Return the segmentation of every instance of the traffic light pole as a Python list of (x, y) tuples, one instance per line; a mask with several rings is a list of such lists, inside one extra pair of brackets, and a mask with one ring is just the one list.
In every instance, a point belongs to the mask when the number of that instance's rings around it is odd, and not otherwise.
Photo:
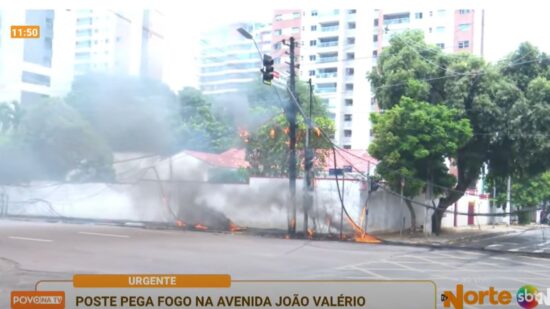
[(304, 235), (308, 234), (308, 213), (312, 208), (312, 193), (313, 189), (312, 184), (312, 174), (313, 158), (314, 154), (310, 146), (310, 142), (312, 126), (312, 116), (313, 94), (313, 90), (312, 81), (310, 77), (308, 84), (309, 84), (309, 100), (310, 98), (309, 107), (309, 114), (306, 133), (304, 150), (305, 152), (304, 168), (305, 174), (304, 199), (303, 201), (304, 211)]
[[(296, 147), (296, 119), (297, 109), (293, 101), (289, 105), (288, 113), (289, 129), (289, 180), (290, 202), (290, 209), (289, 234), (294, 235), (296, 231), (296, 186), (297, 170)], [(290, 52), (290, 69), (289, 88), (292, 95), (296, 98), (298, 97), (296, 93), (296, 78), (295, 55), (295, 41), (294, 37), (290, 37), (289, 54)]]

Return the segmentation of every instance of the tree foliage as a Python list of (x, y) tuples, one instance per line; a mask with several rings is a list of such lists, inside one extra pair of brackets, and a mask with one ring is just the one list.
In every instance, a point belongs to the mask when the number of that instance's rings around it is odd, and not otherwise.
[(113, 175), (111, 151), (105, 141), (95, 133), (88, 123), (80, 116), (78, 112), (60, 100), (51, 99), (43, 102), (37, 102), (23, 109), (24, 113), (17, 128), (7, 140), (0, 147), (0, 156), (2, 156), (0, 171), (2, 183), (10, 183), (40, 179), (49, 180), (64, 180), (69, 172), (81, 169), (84, 165), (87, 166), (87, 173), (80, 172), (79, 180), (88, 181), (101, 181), (112, 180)]
[[(380, 106), (385, 109), (392, 109), (405, 96), (417, 101), (425, 101), (431, 104), (442, 104), (458, 110), (460, 115), (469, 120), (472, 130), (472, 137), (454, 152), (447, 156), (457, 165), (458, 176), (452, 190), (442, 192), (436, 211), (433, 216), (432, 225), (434, 232), (439, 233), (443, 211), (459, 199), (465, 190), (478, 180), (482, 166), (487, 162), (491, 173), (502, 176), (515, 174), (534, 175), (547, 169), (548, 146), (547, 139), (543, 141), (543, 136), (549, 136), (548, 125), (548, 102), (547, 97), (548, 57), (528, 44), (522, 44), (519, 49), (497, 65), (486, 64), (481, 58), (465, 53), (448, 55), (425, 43), (422, 32), (410, 31), (392, 37), (390, 41), (391, 45), (381, 53), (376, 68), (368, 76), (374, 89), (376, 98)], [(411, 133), (396, 137), (401, 142), (405, 142), (416, 135)]]
[[(256, 127), (248, 130), (242, 138), (246, 141), (247, 159), (251, 166), (251, 174), (262, 176), (284, 176), (288, 175), (289, 140), (288, 136), (289, 126), (287, 116), (290, 101), (290, 97), (285, 91), (275, 90), (259, 83), (251, 83), (248, 93), (248, 98), (252, 112), (265, 116), (269, 112), (272, 116)], [(330, 136), (334, 134), (334, 122), (328, 115), (327, 106), (319, 97), (314, 96), (312, 101), (311, 110), (312, 119), (318, 128)], [(321, 135), (319, 130), (313, 129), (310, 138), (310, 146), (316, 149), (316, 167), (324, 166), (330, 145)], [(297, 116), (296, 145), (298, 170), (303, 169), (304, 151), (304, 143), (307, 129), (307, 125), (302, 116)], [(299, 82), (296, 89), (299, 101), (304, 111), (309, 114), (309, 88), (305, 83)]]
[[(452, 156), (472, 137), (472, 131), (468, 119), (462, 118), (459, 111), (446, 106), (419, 102), (407, 97), (403, 97), (398, 105), (396, 105), (382, 114), (372, 114), (373, 130), (376, 138), (369, 148), (369, 153), (376, 158), (381, 160), (377, 167), (377, 171), (394, 191), (401, 192), (408, 198), (413, 198), (426, 189), (426, 182), (421, 179), (427, 179), (441, 185), (451, 187), (456, 181), (455, 177), (450, 174), (444, 160)], [(415, 230), (415, 216), (413, 208), (409, 203), (412, 221), (412, 229)], [(437, 194), (442, 192), (441, 187), (435, 187), (432, 193)]]
[(236, 143), (236, 129), (219, 117), (213, 113), (211, 99), (203, 95), (198, 89), (187, 87), (179, 92), (178, 98), (180, 118), (176, 122), (176, 132), (179, 148), (215, 152), (226, 150)]
[(178, 107), (176, 95), (165, 85), (158, 81), (128, 76), (105, 74), (89, 74), (78, 78), (74, 81), (71, 92), (67, 95), (67, 102), (79, 112), (90, 124), (95, 131), (106, 140), (113, 151), (122, 152), (144, 152), (164, 154), (175, 150), (176, 140), (173, 128)]

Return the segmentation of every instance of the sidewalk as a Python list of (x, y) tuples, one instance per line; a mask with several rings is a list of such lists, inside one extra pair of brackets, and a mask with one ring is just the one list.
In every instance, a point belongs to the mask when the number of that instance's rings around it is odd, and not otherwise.
[[(485, 246), (481, 245), (482, 241), (486, 241), (495, 238), (508, 235), (512, 235), (533, 230), (540, 229), (541, 225), (532, 224), (530, 225), (493, 225), (472, 226), (452, 228), (444, 228), (439, 236), (431, 235), (426, 235), (421, 231), (414, 234), (404, 233), (401, 236), (399, 232), (395, 233), (373, 234), (387, 244), (406, 245), (412, 245), (448, 248), (453, 248), (485, 250)], [(492, 251), (501, 251), (499, 250), (489, 250)]]

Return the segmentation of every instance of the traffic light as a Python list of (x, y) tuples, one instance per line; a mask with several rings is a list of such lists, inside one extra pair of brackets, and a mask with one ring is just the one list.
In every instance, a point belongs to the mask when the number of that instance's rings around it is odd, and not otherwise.
[(262, 74), (263, 83), (271, 86), (271, 82), (274, 77), (274, 71), (273, 64), (274, 66), (274, 61), (271, 56), (264, 54), (263, 59), (263, 69), (261, 70)]

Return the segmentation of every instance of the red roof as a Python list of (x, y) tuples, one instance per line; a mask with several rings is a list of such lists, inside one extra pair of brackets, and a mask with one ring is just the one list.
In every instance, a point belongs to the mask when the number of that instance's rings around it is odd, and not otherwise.
[[(373, 169), (378, 162), (375, 158), (371, 157), (365, 150), (341, 149), (336, 149), (336, 164), (337, 168), (342, 168), (351, 165), (354, 172), (358, 170), (363, 173), (367, 173), (369, 166), (369, 161), (371, 170)], [(334, 160), (333, 151), (329, 150), (324, 169), (326, 171), (334, 167)]]
[(228, 168), (245, 168), (249, 167), (249, 163), (245, 159), (245, 149), (240, 149), (232, 148), (227, 151), (220, 154), (203, 152), (193, 151), (188, 150), (183, 152), (213, 166)]

